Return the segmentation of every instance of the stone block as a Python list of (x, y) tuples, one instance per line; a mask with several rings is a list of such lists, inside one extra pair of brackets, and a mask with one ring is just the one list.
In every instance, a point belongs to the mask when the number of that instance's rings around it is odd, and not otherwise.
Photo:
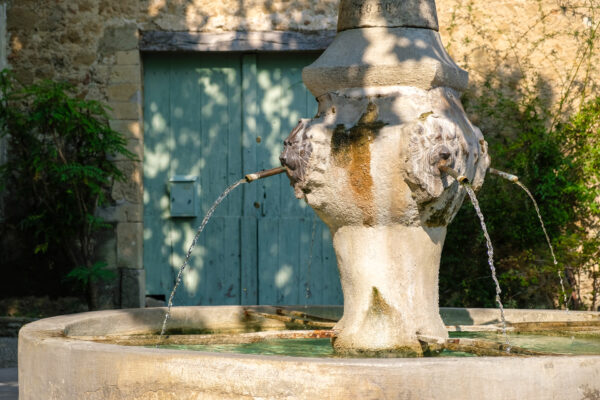
[(133, 83), (122, 83), (120, 84), (115, 84), (107, 86), (106, 92), (108, 99), (111, 102), (117, 101), (118, 102), (131, 102), (140, 103), (141, 93), (141, 85)]
[(142, 73), (140, 65), (117, 65), (112, 68), (109, 78), (109, 83), (134, 83), (141, 84), (142, 77)]
[(135, 102), (109, 102), (108, 104), (111, 109), (110, 114), (114, 119), (131, 120), (137, 119), (141, 118), (141, 107), (139, 103)]
[(157, 307), (164, 307), (167, 305), (165, 300), (161, 300), (155, 299), (156, 298), (150, 296), (146, 296), (145, 302), (145, 306), (148, 308)]
[(112, 191), (112, 198), (116, 201), (121, 201), (125, 200), (134, 203), (142, 203), (143, 197), (142, 166), (140, 162), (136, 161), (116, 161), (115, 163), (125, 176), (125, 182), (115, 182)]
[[(107, 222), (143, 222), (143, 204), (134, 204), (127, 202), (126, 202), (113, 206), (100, 208), (97, 212), (98, 216), (102, 218)], [(116, 254), (116, 241), (114, 245)], [(115, 256), (115, 266), (116, 264), (116, 255)]]
[(100, 65), (95, 65), (90, 69), (93, 82), (104, 85), (109, 81), (111, 74), (111, 68), (107, 65), (98, 64)]
[(120, 303), (121, 308), (140, 308), (145, 307), (145, 269), (138, 269), (122, 268), (120, 271), (121, 278), (120, 283)]
[(104, 281), (96, 282), (95, 284), (98, 288), (98, 310), (105, 310), (117, 308), (119, 304), (119, 281), (118, 276), (116, 278), (108, 281)]
[[(98, 234), (97, 239), (98, 244), (95, 249), (94, 260), (103, 261), (107, 263), (107, 268), (114, 270), (117, 268), (117, 240), (114, 229), (110, 229)], [(99, 210), (97, 213), (99, 217), (104, 218), (106, 222), (113, 222), (104, 217)]]
[(8, 8), (7, 15), (7, 27), (9, 31), (16, 30), (32, 30), (36, 27), (40, 20), (39, 16), (36, 13), (31, 7), (24, 6), (22, 7), (17, 5)]
[(117, 65), (140, 65), (140, 54), (138, 50), (131, 50), (127, 51), (119, 51), (115, 53), (116, 61)]
[(124, 24), (105, 27), (104, 35), (100, 40), (98, 47), (98, 51), (103, 54), (112, 54), (118, 51), (124, 51), (137, 49), (138, 45), (138, 28), (136, 23), (132, 22), (125, 22)]
[[(134, 160), (142, 162), (143, 158), (143, 144), (140, 140), (136, 139), (128, 138), (126, 147), (134, 156)], [(113, 155), (108, 154), (106, 158), (112, 161), (126, 161), (130, 160), (130, 159), (121, 154)]]
[(114, 130), (123, 134), (127, 137), (133, 138), (138, 140), (141, 142), (143, 138), (141, 126), (140, 122), (137, 120), (115, 120), (110, 120), (110, 127)]
[(117, 262), (119, 267), (123, 268), (138, 269), (142, 268), (143, 232), (143, 224), (140, 222), (124, 222), (117, 225)]
[(74, 64), (79, 65), (87, 66), (91, 65), (95, 60), (96, 62), (96, 53), (92, 52), (85, 51), (81, 51), (76, 54), (73, 58), (73, 60)]

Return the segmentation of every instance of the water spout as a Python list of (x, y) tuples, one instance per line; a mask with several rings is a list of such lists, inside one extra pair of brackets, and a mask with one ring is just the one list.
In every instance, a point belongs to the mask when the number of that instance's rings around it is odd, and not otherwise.
[(519, 181), (519, 178), (515, 175), (491, 168), (489, 168), (489, 172), (492, 174), (497, 175), (503, 178), (515, 183)]
[(275, 175), (282, 173), (286, 171), (286, 168), (281, 166), (282, 167), (278, 167), (249, 174), (245, 175), (245, 181), (247, 182), (251, 182), (257, 180)]
[(451, 176), (455, 179), (461, 184), (469, 184), (469, 181), (467, 177), (463, 175), (461, 175), (455, 170), (445, 165), (444, 163), (440, 162), (439, 167), (438, 167), (441, 172)]

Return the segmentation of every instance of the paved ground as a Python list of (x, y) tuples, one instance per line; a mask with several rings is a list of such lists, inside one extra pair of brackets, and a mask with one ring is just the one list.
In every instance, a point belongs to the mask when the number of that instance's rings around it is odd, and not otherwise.
[(17, 367), (11, 368), (0, 368), (0, 400), (18, 400), (18, 378)]
[(18, 341), (16, 337), (0, 337), (0, 400), (18, 400), (17, 356), (17, 345)]

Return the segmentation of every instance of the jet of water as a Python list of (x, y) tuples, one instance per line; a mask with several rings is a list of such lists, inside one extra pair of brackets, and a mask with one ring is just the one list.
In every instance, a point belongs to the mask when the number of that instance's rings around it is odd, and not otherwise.
[[(542, 228), (544, 234), (552, 256), (554, 265), (557, 266), (558, 264), (551, 242), (544, 223), (537, 203), (531, 192), (518, 180), (513, 182), (523, 189), (532, 201)], [(562, 275), (560, 269), (556, 269), (558, 274), (563, 295), (563, 299), (565, 306), (567, 312), (569, 310), (567, 298)]]
[[(558, 264), (554, 251), (553, 247), (543, 221), (540, 210), (538, 206), (537, 202), (532, 194), (527, 187), (522, 184), (519, 180), (517, 176), (510, 174), (491, 168), (488, 170), (493, 174), (500, 176), (518, 185), (528, 196), (532, 201), (538, 217), (542, 230), (544, 234), (552, 256), (554, 265), (557, 266)], [(557, 269), (557, 272), (559, 279), (566, 311), (569, 311), (567, 298), (562, 275), (560, 269)]]
[(168, 321), (170, 317), (174, 297), (177, 289), (181, 281), (184, 270), (188, 263), (194, 248), (200, 235), (204, 229), (208, 221), (209, 221), (218, 205), (227, 197), (229, 193), (242, 184), (249, 181), (246, 177), (236, 182), (230, 186), (219, 196), (208, 210), (197, 231), (189, 248), (183, 263), (179, 269), (174, 287), (170, 295), (168, 303), (167, 312), (163, 321), (162, 327), (159, 340), (164, 336)]
[(493, 249), (491, 239), (488, 233), (483, 214), (482, 213), (478, 201), (474, 192), (468, 183), (463, 183), (463, 185), (466, 190), (478, 216), (480, 221), (481, 226), (487, 245), (488, 263), (491, 269), (492, 277), (496, 287), (496, 301), (499, 307), (502, 325), (502, 331), (507, 347), (507, 352), (510, 352), (511, 348), (507, 333), (506, 325), (506, 321), (504, 313), (504, 308), (501, 299), (501, 290), (499, 282), (497, 278), (493, 258)]

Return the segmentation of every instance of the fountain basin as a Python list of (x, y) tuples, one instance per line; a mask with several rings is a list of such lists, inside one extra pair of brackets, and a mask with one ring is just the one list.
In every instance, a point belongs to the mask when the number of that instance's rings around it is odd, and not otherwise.
[[(21, 329), (19, 336), (19, 386), (21, 400), (57, 399), (179, 399), (266, 398), (305, 399), (309, 398), (342, 399), (354, 398), (487, 399), (594, 399), (600, 397), (600, 355), (566, 356), (438, 358), (410, 358), (362, 359), (293, 357), (216, 353), (136, 347), (94, 342), (96, 337), (141, 335), (159, 332), (166, 309), (156, 308), (92, 312), (44, 319), (27, 325)], [(170, 332), (245, 332), (289, 329), (289, 324), (283, 321), (248, 316), (248, 310), (257, 313), (275, 311), (272, 307), (215, 306), (211, 307), (174, 307), (170, 324)], [(600, 321), (600, 312), (571, 312), (543, 310), (505, 310), (509, 323), (564, 321)], [(492, 325), (498, 323), (498, 310), (441, 308), (442, 320), (452, 329), (466, 329), (472, 325)], [(314, 307), (286, 307), (326, 318), (340, 318), (342, 307)]]

